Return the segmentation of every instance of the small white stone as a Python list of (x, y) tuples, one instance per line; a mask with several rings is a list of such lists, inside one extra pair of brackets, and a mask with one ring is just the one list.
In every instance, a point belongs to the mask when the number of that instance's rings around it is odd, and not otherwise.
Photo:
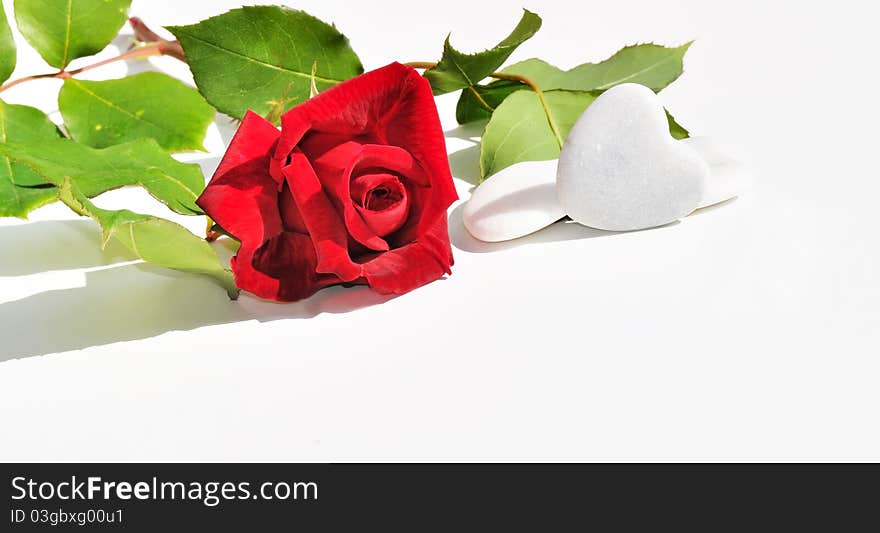
[(599, 229), (617, 231), (637, 230), (664, 225), (680, 219), (698, 208), (703, 199), (710, 172), (710, 166), (692, 147), (677, 141), (670, 135), (664, 108), (656, 95), (648, 88), (635, 84), (623, 84), (608, 90), (592, 103), (574, 125), (561, 151), (557, 175), (557, 192), (564, 212), (579, 223)]
[(741, 163), (733, 159), (719, 149), (711, 139), (704, 137), (692, 137), (678, 142), (688, 145), (700, 154), (710, 167), (710, 173), (703, 197), (698, 206), (702, 208), (717, 204), (738, 196), (750, 187), (753, 181), (752, 175), (748, 171)]
[(477, 239), (488, 242), (499, 242), (525, 236), (541, 229), (564, 217), (564, 213), (557, 199), (556, 186), (556, 160), (517, 163), (501, 170), (478, 186), (463, 209), (462, 217), (465, 228)]

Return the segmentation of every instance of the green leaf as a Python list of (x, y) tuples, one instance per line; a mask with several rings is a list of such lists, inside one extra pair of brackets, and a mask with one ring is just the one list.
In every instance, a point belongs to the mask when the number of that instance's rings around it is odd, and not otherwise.
[[(559, 144), (548, 122), (548, 118), (537, 94), (529, 90), (514, 92), (498, 106), (487, 125), (481, 141), (481, 157), (480, 161), (481, 173), (484, 179), (504, 168), (518, 162), (547, 160), (557, 158), (560, 152)], [(575, 122), (596, 97), (597, 93), (580, 91), (554, 90), (544, 93), (550, 111), (559, 130), (560, 136), (565, 139)]]
[(476, 85), (503, 64), (517, 47), (531, 37), (540, 29), (542, 22), (539, 16), (525, 9), (522, 18), (510, 35), (493, 48), (474, 54), (463, 54), (451, 46), (449, 37), (445, 40), (443, 54), (436, 66), (426, 71), (424, 75), (429, 81), (435, 95), (443, 94)]
[(313, 62), (313, 63), (310, 75), (310, 80), (309, 99), (313, 98), (319, 94), (319, 91), (316, 85), (315, 80), (316, 75), (317, 71), (317, 61)]
[(16, 64), (16, 48), (14, 40), (6, 15), (2, 0), (0, 0), (0, 83), (6, 81), (12, 73)]
[(185, 228), (173, 222), (161, 218), (140, 214), (127, 210), (107, 210), (99, 208), (89, 201), (86, 196), (75, 187), (69, 178), (65, 178), (59, 185), (59, 199), (77, 213), (95, 219), (102, 228), (104, 245), (111, 238), (115, 238), (137, 256), (147, 262), (179, 271), (208, 275), (215, 279), (227, 292), (232, 299), (237, 298), (239, 291), (235, 286), (231, 271), (222, 266), (215, 251), (205, 240), (198, 237)]
[[(653, 44), (645, 44), (625, 47), (610, 58), (599, 63), (586, 63), (565, 71), (539, 59), (528, 59), (505, 68), (500, 72), (523, 76), (533, 81), (544, 91), (559, 89), (583, 91), (602, 91), (622, 83), (640, 83), (658, 92), (677, 79), (683, 73), (683, 58), (692, 43), (690, 42), (679, 47), (671, 48)], [(489, 118), (490, 110), (480, 103), (476, 93), (494, 109), (506, 96), (519, 89), (506, 80), (499, 80), (486, 85), (478, 85), (471, 91), (463, 91), (457, 106), (457, 121), (462, 123)]]
[(456, 119), (460, 125), (479, 120), (488, 120), (491, 116), (494, 109), (498, 107), (505, 98), (516, 91), (529, 88), (520, 82), (507, 80), (499, 80), (486, 85), (480, 85), (472, 86), (463, 91), (458, 101), (456, 109)]
[(608, 59), (599, 63), (586, 63), (565, 71), (538, 59), (531, 59), (506, 67), (503, 72), (527, 76), (545, 90), (562, 89), (587, 91), (604, 90), (623, 83), (637, 83), (653, 89), (657, 93), (677, 79), (683, 73), (683, 57), (693, 42), (689, 42), (681, 46), (673, 48), (652, 44), (644, 44), (625, 47)]
[(29, 166), (41, 180), (58, 186), (65, 178), (70, 178), (78, 190), (87, 197), (93, 197), (106, 191), (128, 185), (139, 185), (178, 214), (199, 215), (204, 214), (195, 202), (204, 187), (204, 178), (198, 165), (181, 163), (175, 160), (158, 146), (153, 139), (143, 139), (103, 149), (94, 149), (67, 139), (49, 141), (0, 144), (0, 156), (5, 156), (9, 161)]
[(318, 90), (323, 90), (364, 72), (360, 61), (350, 46), (347, 38), (333, 27), (304, 12), (276, 6), (254, 6), (236, 9), (189, 26), (169, 27), (182, 44), (197, 86), (206, 99), (219, 110), (235, 118), (242, 118), (248, 109), (264, 117), (280, 105), (284, 111), (308, 99), (310, 92), (312, 65), (317, 62), (315, 81)]
[[(57, 192), (52, 184), (47, 182), (28, 165), (14, 160), (4, 154), (0, 154), (0, 217), (12, 216), (24, 218), (30, 211), (55, 200)], [(32, 107), (8, 104), (0, 100), (0, 151), (7, 142), (32, 142), (41, 143), (58, 139), (59, 135), (57, 128), (42, 111)]]
[(203, 150), (202, 144), (207, 128), (215, 116), (214, 110), (196, 90), (169, 76), (154, 72), (146, 72), (141, 74), (108, 81), (83, 81), (71, 78), (65, 81), (58, 98), (59, 107), (68, 131), (75, 140), (93, 147), (101, 148), (141, 138), (154, 138), (163, 149), (170, 151)]
[(94, 54), (100, 51), (114, 39), (126, 19), (131, 0), (14, 0), (15, 16), (19, 30), (25, 38), (40, 54), (47, 63), (63, 70), (73, 59)]

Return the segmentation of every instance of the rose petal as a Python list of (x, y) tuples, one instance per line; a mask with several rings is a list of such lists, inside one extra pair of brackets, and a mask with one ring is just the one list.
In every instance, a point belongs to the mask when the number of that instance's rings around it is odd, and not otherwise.
[(291, 163), (282, 169), (305, 225), (313, 241), (317, 259), (316, 272), (336, 274), (342, 281), (348, 282), (356, 279), (362, 275), (362, 268), (352, 261), (347, 248), (348, 236), (343, 221), (322, 189), (322, 185), (305, 155), (300, 150), (294, 150), (290, 157)]
[(422, 168), (409, 152), (397, 146), (391, 146), (372, 144), (364, 144), (356, 160), (352, 162), (351, 169), (352, 173), (364, 171), (371, 168), (382, 169), (392, 172), (418, 186), (427, 187), (431, 186), (430, 179)]
[(433, 190), (432, 195), (433, 201), (445, 209), (458, 198), (452, 179), (447, 154), (445, 140), (429, 82), (423, 77), (415, 73), (407, 76), (408, 81), (407, 88), (402, 95), (400, 104), (390, 113), (385, 122), (387, 143), (405, 149), (418, 163), (428, 176), (428, 180)]
[(279, 131), (268, 122), (252, 112), (247, 112), (211, 180), (196, 203), (215, 221), (240, 240), (258, 240), (258, 245), (281, 231), (281, 222), (277, 212), (277, 194), (268, 175), (268, 154), (280, 135)]
[(356, 241), (364, 246), (377, 251), (385, 251), (389, 249), (387, 242), (370, 229), (354, 208), (350, 192), (350, 171), (352, 162), (356, 161), (362, 149), (362, 145), (355, 141), (347, 141), (328, 150), (322, 155), (312, 160), (315, 171), (328, 196), (333, 202), (342, 214), (348, 233)]
[[(377, 235), (383, 237), (394, 232), (405, 224), (409, 210), (409, 196), (406, 189), (395, 175), (384, 173), (379, 174), (363, 174), (352, 180), (352, 199), (356, 200), (355, 208), (369, 228)], [(388, 194), (383, 197), (379, 197), (377, 191), (384, 191)]]
[[(350, 190), (351, 198), (356, 206), (365, 206), (369, 201), (371, 196), (370, 193), (375, 189), (390, 181), (396, 181), (398, 187), (402, 187), (397, 177), (392, 174), (377, 171), (376, 173), (368, 173), (359, 175), (351, 180), (350, 185)], [(374, 206), (371, 209), (377, 210)]]
[(436, 190), (438, 202), (451, 204), (457, 197), (452, 181), (446, 154), (445, 140), (429, 82), (413, 69), (398, 63), (393, 63), (342, 83), (295, 107), (282, 116), (283, 140), (279, 142), (278, 151), (286, 155), (303, 137), (305, 131), (335, 134), (350, 139), (360, 136), (368, 136), (377, 140), (376, 144), (398, 147), (415, 159), (428, 175), (427, 180)]
[(282, 226), (277, 207), (277, 188), (273, 180), (266, 174), (267, 159), (250, 161), (228, 171), (221, 176), (215, 176), (197, 201), (207, 214), (231, 234), (241, 241), (241, 246), (231, 262), (236, 285), (240, 288), (266, 298), (272, 298), (278, 291), (279, 281), (253, 269), (251, 262), (254, 251), (265, 242), (281, 233)]
[(278, 191), (274, 182), (268, 175), (267, 170), (268, 160), (264, 158), (247, 162), (230, 169), (221, 175), (216, 173), (196, 202), (209, 216), (227, 231), (241, 241), (256, 241), (258, 246), (282, 231), (282, 224), (278, 209)]
[[(418, 81), (422, 78), (415, 70), (397, 63), (393, 63), (385, 67), (374, 70), (335, 86), (293, 108), (282, 116), (282, 128), (290, 131), (289, 139), (285, 135), (284, 148), (288, 146), (291, 141), (290, 150), (298, 143), (302, 135), (299, 131), (301, 124), (308, 124), (310, 130), (340, 135), (350, 139), (361, 135), (373, 133), (382, 128), (385, 117), (399, 104), (402, 95), (408, 91), (414, 80)], [(430, 88), (425, 79), (425, 84), (430, 95)], [(430, 105), (434, 107), (433, 96)]]
[(252, 268), (251, 261), (254, 251), (268, 240), (278, 235), (282, 230), (282, 224), (278, 212), (276, 185), (268, 174), (268, 155), (280, 134), (274, 126), (253, 113), (247, 113), (244, 118), (216, 172), (196, 203), (215, 221), (227, 231), (241, 241), (241, 247), (231, 262), (237, 287), (265, 297), (270, 297), (278, 291), (279, 281)]
[(284, 180), (281, 168), (289, 164), (288, 157), (309, 129), (310, 125), (303, 115), (289, 112), (281, 116), (282, 129), (279, 140), (272, 155), (272, 160), (271, 167), (272, 175), (279, 183)]
[(223, 158), (214, 173), (214, 177), (222, 176), (231, 169), (251, 160), (267, 158), (270, 154), (274, 145), (281, 135), (278, 129), (272, 124), (253, 112), (247, 111), (240, 125), (232, 139)]
[(416, 242), (390, 251), (379, 254), (373, 259), (363, 264), (364, 276), (371, 288), (382, 294), (403, 294), (440, 278), (448, 271), (446, 267), (438, 262), (434, 253), (421, 243)]
[(316, 273), (317, 260), (315, 250), (310, 236), (299, 233), (286, 231), (269, 240), (254, 252), (252, 262), (253, 268), (269, 277), (277, 280), (277, 285), (269, 286), (257, 286), (247, 289), (258, 296), (279, 301), (296, 301), (310, 296), (322, 288), (342, 282), (336, 276)]
[[(429, 83), (413, 69), (395, 63), (340, 84), (292, 109), (282, 117), (283, 133), (274, 154), (274, 168), (283, 169), (307, 228), (317, 227), (321, 229), (315, 242), (319, 267), (337, 273), (344, 271), (340, 278), (351, 278), (354, 274), (351, 255), (341, 234), (351, 235), (353, 241), (380, 253), (358, 252), (363, 279), (379, 292), (402, 293), (438, 278), (448, 271), (453, 259), (448, 236), (446, 210), (457, 197), (451, 178), (444, 139)], [(383, 227), (372, 227), (351, 199), (351, 181), (361, 175), (387, 172), (399, 176), (407, 192), (409, 216), (402, 227), (382, 239)], [(306, 155), (305, 167), (310, 159), (316, 165), (308, 177), (293, 169), (298, 143)], [(299, 181), (311, 181), (301, 192)], [(350, 142), (335, 155), (330, 152)], [(355, 152), (357, 145), (362, 145), (360, 155)]]
[(316, 172), (330, 197), (342, 212), (349, 234), (359, 243), (368, 248), (378, 251), (387, 251), (390, 245), (381, 237), (388, 234), (371, 228), (351, 199), (351, 182), (354, 175), (362, 169), (381, 170), (388, 170), (418, 184), (428, 185), (427, 177), (422, 169), (406, 151), (398, 147), (370, 144), (362, 145), (356, 141), (343, 142), (329, 149), (327, 136), (316, 134), (303, 142), (304, 151), (312, 159)]
[(285, 230), (294, 231), (299, 233), (308, 234), (308, 230), (303, 219), (289, 186), (285, 180), (279, 195), (279, 209), (283, 226)]

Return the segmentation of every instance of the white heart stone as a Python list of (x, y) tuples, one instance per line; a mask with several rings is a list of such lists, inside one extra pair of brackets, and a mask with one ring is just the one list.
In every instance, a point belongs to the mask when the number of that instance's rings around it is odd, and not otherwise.
[(616, 231), (640, 230), (671, 223), (689, 214), (700, 206), (710, 174), (710, 166), (692, 147), (676, 141), (671, 135), (663, 106), (652, 90), (637, 84), (623, 84), (610, 89), (597, 98), (575, 123), (561, 151), (557, 174), (557, 191), (563, 211), (577, 222), (594, 228)]
[(523, 162), (509, 166), (490, 177), (477, 187), (463, 209), (462, 216), (465, 228), (477, 239), (488, 242), (499, 242), (525, 236), (541, 229), (564, 217), (564, 213), (557, 199), (556, 186), (556, 160)]
[(751, 186), (753, 179), (751, 175), (743, 165), (720, 150), (711, 139), (704, 137), (691, 137), (678, 142), (690, 146), (710, 165), (710, 175), (704, 191), (704, 195), (699, 204), (700, 208), (706, 207), (717, 204), (738, 196)]

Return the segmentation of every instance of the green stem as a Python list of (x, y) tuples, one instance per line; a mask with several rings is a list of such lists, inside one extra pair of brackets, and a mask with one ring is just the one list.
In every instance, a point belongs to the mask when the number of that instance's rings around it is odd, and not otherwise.
[(160, 43), (153, 43), (147, 45), (135, 48), (115, 57), (100, 61), (99, 62), (69, 71), (61, 70), (57, 72), (27, 76), (10, 81), (0, 86), (0, 93), (12, 87), (25, 82), (38, 79), (67, 79), (84, 72), (112, 63), (119, 61), (165, 54), (163, 47)]
[(555, 137), (560, 148), (562, 148), (564, 141), (560, 133), (554, 117), (546, 100), (544, 93), (536, 83), (527, 77), (514, 74), (502, 73), (497, 72), (489, 75), (491, 77), (503, 80), (517, 81), (530, 87), (536, 93), (543, 108), (549, 125)]
[(494, 108), (485, 100), (473, 86), (469, 86), (468, 88), (477, 101), (486, 109), (491, 112), (494, 112)]
[(56, 73), (51, 73), (28, 76), (9, 81), (6, 83), (0, 86), (0, 93), (12, 87), (24, 82), (38, 79), (51, 78), (55, 78), (60, 77), (60, 72)]
[(415, 69), (430, 69), (436, 67), (437, 65), (436, 63), (426, 62), (408, 62), (403, 64)]

